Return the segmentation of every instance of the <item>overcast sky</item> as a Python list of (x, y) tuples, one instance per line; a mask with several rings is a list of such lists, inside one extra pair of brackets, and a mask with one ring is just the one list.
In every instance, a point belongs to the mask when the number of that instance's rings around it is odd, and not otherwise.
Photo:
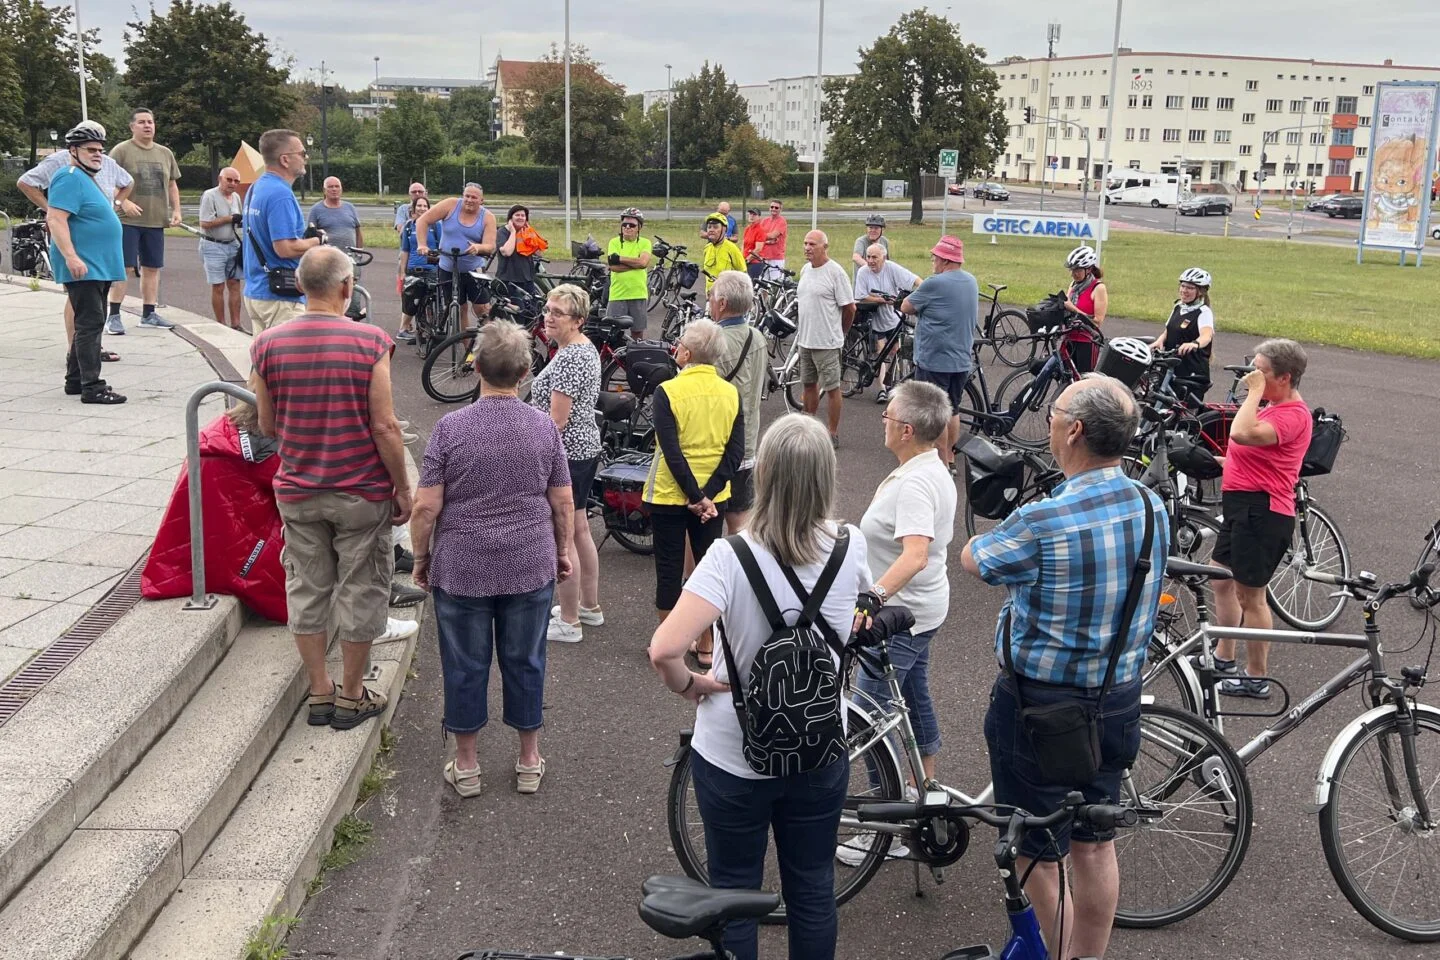
[[(563, 0), (493, 0), (415, 3), (390, 0), (234, 0), (251, 25), (294, 58), (297, 75), (324, 62), (343, 86), (362, 87), (373, 78), (377, 54), (382, 76), (477, 77), (482, 53), (488, 67), (498, 51), (511, 59), (534, 59), (563, 38)], [(733, 82), (748, 83), (814, 72), (817, 0), (730, 0), (669, 4), (656, 0), (572, 0), (572, 41), (587, 46), (609, 75), (633, 91), (665, 87), (665, 62), (673, 64), (676, 80), (696, 72), (705, 59), (722, 63)], [(1432, 0), (1262, 0), (1210, 0), (1181, 11), (1172, 0), (1128, 0), (1121, 44), (1139, 50), (1270, 56), (1440, 66), (1440, 4)], [(965, 39), (984, 48), (992, 60), (1007, 55), (1044, 56), (1047, 21), (1063, 24), (1058, 55), (1109, 51), (1113, 30), (1114, 0), (1026, 0), (1014, 4), (935, 2), (929, 8), (959, 22)], [(894, 0), (825, 0), (824, 72), (853, 71), (857, 52), (919, 3)], [(121, 60), (124, 22), (135, 17), (133, 0), (83, 0), (83, 25), (101, 29), (103, 50)]]

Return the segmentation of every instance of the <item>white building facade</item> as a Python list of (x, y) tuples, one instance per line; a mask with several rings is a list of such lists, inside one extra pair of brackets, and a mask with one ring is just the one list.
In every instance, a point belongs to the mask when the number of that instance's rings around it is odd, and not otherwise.
[[(823, 96), (823, 77), (818, 83), (815, 75), (773, 79), (765, 83), (737, 85), (737, 90), (746, 101), (749, 120), (760, 136), (780, 144), (792, 147), (803, 157), (813, 156), (820, 149), (823, 162), (823, 146), (828, 135), (828, 124), (816, 124), (817, 99)], [(643, 95), (643, 107), (647, 112), (654, 103), (665, 103), (667, 90), (646, 90)]]
[[(1364, 189), (1376, 84), (1390, 80), (1440, 81), (1440, 68), (1228, 56), (1135, 51), (1121, 48), (1113, 130), (1107, 130), (1110, 55), (1008, 60), (993, 64), (1010, 127), (1008, 143), (995, 165), (995, 176), (1009, 180), (1039, 181), (1043, 164), (1045, 180), (1078, 186), (1087, 175), (1093, 184), (1102, 177), (1105, 141), (1110, 138), (1112, 168), (1167, 172), (1183, 168), (1196, 184), (1214, 184), (1230, 189), (1255, 190), (1264, 156), (1265, 190), (1285, 190), (1291, 183), (1320, 192), (1354, 192)], [(1035, 109), (1035, 122), (1025, 123), (1026, 107)]]

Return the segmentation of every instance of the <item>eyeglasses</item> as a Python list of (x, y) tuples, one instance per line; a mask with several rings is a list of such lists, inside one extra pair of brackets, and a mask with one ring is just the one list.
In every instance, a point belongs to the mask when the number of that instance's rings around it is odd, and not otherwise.
[(79, 152), (95, 155), (100, 155), (104, 153), (104, 147), (78, 147)]
[(622, 222), (620, 226), (624, 229), (639, 229), (639, 224), (634, 222)]
[(290, 156), (299, 156), (303, 158), (308, 158), (308, 152), (304, 150), (283, 153), (281, 157)]
[(562, 309), (557, 308), (552, 305), (548, 304), (543, 308), (543, 312), (546, 316), (555, 317), (572, 317), (575, 316)]
[(1084, 422), (1074, 417), (1071, 411), (1052, 402), (1047, 407), (1046, 421), (1048, 426), (1053, 422), (1054, 414), (1058, 412), (1070, 417), (1078, 422)]
[(901, 419), (890, 416), (887, 412), (882, 412), (881, 416), (883, 421), (892, 422), (904, 426), (914, 426), (909, 421), (905, 421)]
[(237, 183), (241, 182), (239, 177), (222, 177), (221, 179), (225, 182)]

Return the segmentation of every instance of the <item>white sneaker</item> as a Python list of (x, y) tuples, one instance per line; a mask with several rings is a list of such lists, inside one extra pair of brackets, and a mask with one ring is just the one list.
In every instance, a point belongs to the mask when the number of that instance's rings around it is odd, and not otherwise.
[(387, 618), (387, 624), (385, 632), (373, 642), (381, 643), (405, 639), (413, 636), (418, 632), (419, 626), (418, 621), (393, 618)]
[(583, 632), (580, 623), (570, 624), (555, 616), (549, 622), (547, 630), (547, 640), (566, 643), (577, 643), (583, 639)]
[[(836, 846), (836, 859), (850, 867), (859, 867), (870, 852), (875, 834), (870, 832), (854, 833), (848, 840)], [(907, 845), (895, 837), (892, 841), (886, 856), (887, 860), (900, 859), (908, 856), (910, 851)]]
[[(586, 608), (582, 606), (579, 609), (579, 623), (583, 625), (599, 626), (604, 624), (605, 620), (602, 607)], [(561, 616), (561, 607), (557, 604), (552, 607), (550, 612), (552, 620), (559, 620)]]

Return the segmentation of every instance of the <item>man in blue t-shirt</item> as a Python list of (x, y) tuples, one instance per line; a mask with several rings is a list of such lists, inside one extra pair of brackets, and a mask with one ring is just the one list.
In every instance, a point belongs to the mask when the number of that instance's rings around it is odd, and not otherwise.
[(51, 239), (50, 257), (55, 280), (64, 285), (75, 317), (75, 330), (67, 356), (64, 393), (81, 396), (82, 404), (120, 404), (127, 398), (114, 392), (101, 377), (101, 338), (106, 318), (106, 302), (111, 284), (124, 279), (122, 227), (110, 200), (94, 180), (103, 162), (105, 145), (93, 125), (81, 124), (67, 133), (65, 140), (71, 164), (52, 177), (47, 196), (47, 222)]
[(963, 243), (958, 237), (946, 235), (931, 249), (933, 273), (901, 305), (902, 312), (916, 317), (914, 345), (915, 378), (932, 383), (947, 391), (954, 413), (945, 433), (937, 445), (942, 459), (954, 469), (954, 448), (960, 429), (959, 411), (963, 405), (964, 392), (973, 368), (972, 351), (979, 310), (978, 284), (974, 276), (961, 268), (963, 261)]
[(265, 172), (251, 187), (247, 194), (244, 221), (246, 233), (244, 255), (245, 278), (243, 303), (254, 334), (298, 316), (305, 311), (302, 297), (273, 293), (270, 288), (269, 269), (280, 267), (294, 270), (304, 252), (323, 242), (320, 236), (307, 236), (306, 223), (291, 184), (304, 174), (307, 154), (299, 134), (287, 128), (263, 132), (259, 142), (259, 150), (266, 165)]

